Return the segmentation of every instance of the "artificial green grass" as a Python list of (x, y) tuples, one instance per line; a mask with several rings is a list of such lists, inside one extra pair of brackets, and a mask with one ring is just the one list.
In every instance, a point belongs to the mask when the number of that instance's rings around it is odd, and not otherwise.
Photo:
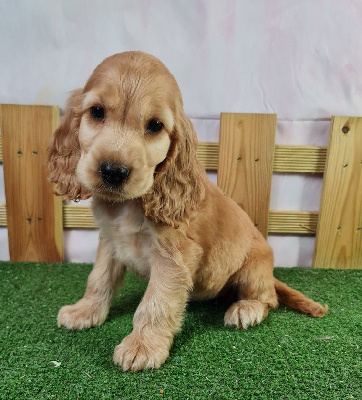
[(134, 373), (122, 371), (112, 363), (113, 348), (131, 331), (133, 314), (147, 285), (128, 273), (125, 285), (112, 306), (109, 317), (102, 326), (84, 331), (69, 331), (56, 325), (57, 311), (63, 305), (72, 303), (82, 297), (91, 265), (12, 263), (0, 263), (0, 399), (193, 399), (362, 399), (362, 271), (317, 270), (297, 268), (275, 270), (277, 277), (316, 300), (329, 305), (329, 312), (324, 319), (315, 319), (295, 312), (282, 306), (270, 313), (268, 318), (259, 326), (243, 331), (223, 327), (223, 318), (227, 306), (219, 300), (207, 302), (192, 302), (188, 306), (182, 331), (176, 337), (169, 358), (160, 369)]

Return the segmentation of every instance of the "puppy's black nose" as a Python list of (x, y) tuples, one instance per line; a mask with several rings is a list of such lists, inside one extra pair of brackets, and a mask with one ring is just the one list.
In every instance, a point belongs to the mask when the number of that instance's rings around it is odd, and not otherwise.
[(101, 177), (104, 183), (116, 187), (123, 185), (126, 181), (128, 177), (130, 172), (128, 166), (120, 165), (114, 162), (104, 162), (100, 165), (99, 172)]

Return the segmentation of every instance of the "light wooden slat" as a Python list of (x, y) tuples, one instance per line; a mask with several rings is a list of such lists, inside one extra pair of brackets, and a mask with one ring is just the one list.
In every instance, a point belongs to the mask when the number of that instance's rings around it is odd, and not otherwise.
[(352, 117), (336, 116), (332, 119), (326, 166), (321, 202), (313, 266), (317, 268), (362, 269), (362, 118)]
[(276, 129), (276, 114), (256, 114), (222, 113), (220, 118), (219, 161), (217, 182), (222, 191), (230, 197), (245, 210), (263, 235), (267, 238), (271, 181), (273, 166), (275, 133)]
[[(269, 233), (278, 234), (312, 235), (315, 235), (317, 227), (318, 217), (318, 212), (282, 211), (270, 211), (269, 216)], [(70, 204), (71, 205), (63, 205), (63, 222), (64, 228), (79, 228), (92, 229), (97, 228), (94, 222), (93, 215), (90, 207)], [(5, 204), (0, 204), (0, 226), (6, 226), (6, 217)]]
[(310, 235), (315, 235), (317, 227), (318, 217), (318, 212), (288, 211), (269, 211), (269, 233), (280, 234)]
[(318, 229), (318, 239), (316, 243), (314, 261), (314, 267), (327, 268), (362, 268), (362, 238), (361, 234), (362, 224), (362, 118), (342, 117), (333, 117), (331, 126), (329, 147), (327, 156), (326, 171), (321, 201), (321, 211)]
[(69, 204), (71, 205), (63, 205), (63, 222), (64, 228), (96, 228), (92, 212), (89, 206), (85, 206), (75, 205)]
[(218, 166), (219, 147), (219, 143), (213, 142), (201, 142), (198, 144), (197, 153), (197, 157), (206, 170), (217, 170)]
[(283, 145), (276, 145), (275, 150), (273, 170), (275, 172), (287, 172), (310, 173), (323, 173), (324, 169), (327, 150), (327, 147), (311, 146), (297, 146), (293, 145), (289, 146)]
[(4, 203), (0, 203), (0, 227), (6, 227), (7, 225), (6, 211), (6, 207)]
[[(3, 160), (2, 147), (2, 138), (0, 133), (0, 164)], [(0, 122), (1, 124), (1, 120)]]
[(62, 206), (61, 199), (53, 195), (53, 186), (47, 182), (47, 148), (53, 132), (59, 123), (59, 107), (38, 106), (0, 105), (1, 128), (4, 169), (7, 220), (10, 258), (11, 261), (35, 261), (58, 262), (62, 260)]
[[(288, 234), (314, 235), (317, 227), (318, 212), (281, 211), (270, 211), (269, 218), (269, 233), (281, 234), (279, 233)], [(64, 228), (96, 228), (91, 210), (89, 206), (69, 205), (64, 205), (63, 208), (64, 224)]]
[[(327, 151), (327, 147), (312, 146), (280, 145), (276, 145), (275, 149), (273, 171), (276, 172), (314, 173), (323, 173), (325, 165), (325, 160)], [(219, 143), (213, 142), (200, 142), (197, 151), (197, 157), (206, 170), (217, 171), (218, 165)], [(2, 145), (1, 134), (0, 137), (0, 162), (2, 162)]]
[[(327, 148), (318, 146), (308, 146), (286, 145), (276, 145), (275, 150), (273, 168), (274, 172), (314, 173), (323, 173), (324, 171)], [(211, 170), (216, 171), (218, 167), (218, 162), (219, 144), (212, 142), (200, 142), (197, 151), (197, 156), (199, 160), (207, 170)]]

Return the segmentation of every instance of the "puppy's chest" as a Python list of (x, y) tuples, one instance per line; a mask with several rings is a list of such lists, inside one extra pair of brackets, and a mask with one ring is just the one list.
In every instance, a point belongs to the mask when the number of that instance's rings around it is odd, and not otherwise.
[(124, 265), (141, 278), (145, 279), (149, 279), (150, 271), (150, 261), (152, 258), (155, 242), (155, 235), (152, 228), (152, 222), (145, 218), (140, 208), (131, 203), (127, 203), (122, 205), (114, 205), (105, 209), (100, 212), (94, 209), (95, 217), (103, 233), (108, 239), (112, 243), (115, 255), (121, 262)]

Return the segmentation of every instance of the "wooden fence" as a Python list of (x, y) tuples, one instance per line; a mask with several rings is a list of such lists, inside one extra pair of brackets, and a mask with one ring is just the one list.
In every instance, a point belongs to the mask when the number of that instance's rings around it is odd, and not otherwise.
[[(314, 146), (287, 146), (275, 145), (276, 114), (248, 114), (222, 113), (220, 121), (220, 143), (199, 142), (197, 156), (206, 169), (218, 172), (218, 186), (248, 212), (254, 223), (263, 234), (316, 235), (316, 241), (313, 267), (320, 268), (362, 268), (362, 118), (337, 116), (331, 119), (329, 148)], [(0, 226), (8, 226), (10, 257), (12, 261), (61, 261), (63, 256), (62, 234), (63, 228), (95, 228), (94, 221), (89, 207), (72, 204), (64, 204), (52, 194), (53, 186), (46, 182), (46, 148), (59, 121), (59, 107), (0, 105), (1, 128), (0, 143), (0, 161), (4, 161), (6, 204), (0, 204)], [(320, 211), (270, 211), (269, 206), (272, 172), (281, 172), (311, 174), (324, 174)]]

